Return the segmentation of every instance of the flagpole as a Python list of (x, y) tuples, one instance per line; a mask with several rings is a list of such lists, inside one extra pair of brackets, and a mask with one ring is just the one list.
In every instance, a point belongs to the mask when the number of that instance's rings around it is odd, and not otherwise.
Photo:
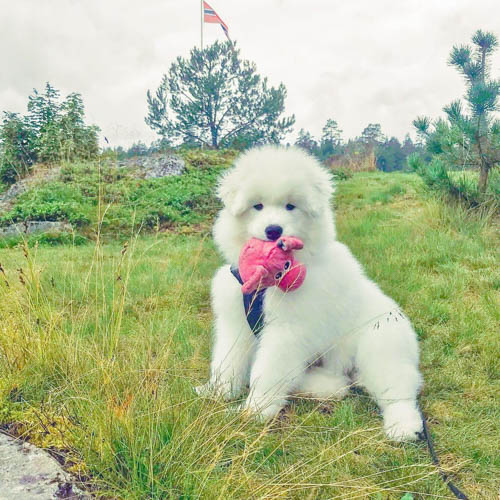
[(200, 0), (201, 16), (201, 50), (203, 50), (203, 31), (204, 17), (204, 13), (203, 0)]

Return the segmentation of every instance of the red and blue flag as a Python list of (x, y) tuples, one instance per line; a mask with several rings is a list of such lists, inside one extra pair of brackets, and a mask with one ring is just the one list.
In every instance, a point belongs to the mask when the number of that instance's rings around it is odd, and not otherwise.
[(226, 25), (215, 11), (207, 2), (203, 1), (204, 15), (204, 23), (213, 23), (220, 24), (221, 27), (229, 41), (231, 41), (229, 37), (227, 24)]

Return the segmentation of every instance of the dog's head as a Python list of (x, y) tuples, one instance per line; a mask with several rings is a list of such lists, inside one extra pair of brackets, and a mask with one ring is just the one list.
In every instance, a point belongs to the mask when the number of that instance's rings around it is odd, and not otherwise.
[(214, 229), (215, 240), (224, 255), (232, 262), (237, 262), (239, 252), (246, 241), (253, 237), (260, 239), (273, 241), (284, 235), (298, 237), (304, 241), (305, 249), (311, 251), (314, 245), (324, 236), (333, 237), (333, 223), (331, 215), (330, 201), (333, 189), (331, 177), (315, 159), (300, 149), (267, 146), (250, 150), (237, 159), (234, 166), (222, 178), (219, 184), (217, 194), (224, 204)]

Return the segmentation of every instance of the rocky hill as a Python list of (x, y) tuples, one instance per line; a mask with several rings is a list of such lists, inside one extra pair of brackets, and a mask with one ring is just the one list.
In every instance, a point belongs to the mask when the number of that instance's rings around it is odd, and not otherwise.
[(104, 157), (96, 161), (64, 164), (50, 167), (45, 165), (37, 166), (30, 176), (15, 183), (0, 196), (0, 239), (20, 237), (37, 233), (77, 233), (91, 239), (99, 224), (100, 232), (116, 235), (123, 231), (138, 230), (159, 230), (191, 224), (200, 224), (209, 219), (218, 205), (213, 196), (213, 188), (217, 175), (230, 164), (234, 156), (234, 152), (200, 151), (184, 151), (174, 154), (158, 154), (119, 161)]

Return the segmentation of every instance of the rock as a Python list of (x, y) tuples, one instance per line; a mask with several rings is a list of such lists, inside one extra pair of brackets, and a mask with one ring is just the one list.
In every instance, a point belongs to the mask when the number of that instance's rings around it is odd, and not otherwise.
[(53, 167), (49, 169), (41, 169), (32, 175), (13, 184), (7, 191), (0, 195), (0, 209), (8, 209), (9, 205), (20, 195), (33, 186), (39, 184), (53, 180), (59, 176), (61, 169), (60, 167)]
[(153, 178), (160, 178), (168, 176), (181, 175), (185, 169), (185, 164), (183, 160), (177, 156), (172, 154), (161, 154), (151, 156), (139, 157), (123, 161), (119, 166), (132, 166), (139, 167), (139, 170), (146, 179)]
[(21, 500), (25, 499), (36, 500), (70, 499), (75, 500), (91, 499), (91, 496), (76, 487), (71, 476), (64, 471), (55, 459), (45, 452), (28, 443), (13, 438), (0, 432), (0, 500)]
[(72, 232), (72, 227), (69, 223), (60, 221), (27, 221), (24, 222), (13, 224), (3, 228), (0, 227), (0, 237), (6, 237), (17, 236), (20, 234), (32, 234), (44, 232), (58, 233), (61, 232)]
[(181, 175), (185, 169), (185, 162), (180, 158), (173, 155), (167, 156), (146, 158), (143, 167), (145, 171), (145, 178), (158, 178), (175, 175)]
[(4, 193), (0, 195), (0, 206), (6, 204), (27, 190), (29, 184), (27, 180), (23, 180), (14, 184)]

